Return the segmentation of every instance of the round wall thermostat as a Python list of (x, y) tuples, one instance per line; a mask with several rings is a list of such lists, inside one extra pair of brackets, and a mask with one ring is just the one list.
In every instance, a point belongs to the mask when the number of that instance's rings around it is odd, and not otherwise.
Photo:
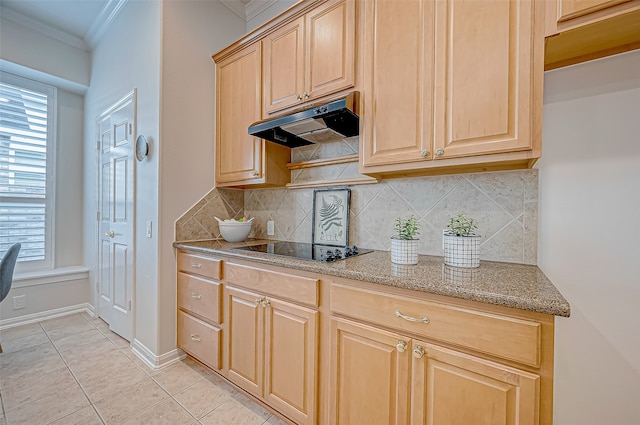
[(135, 147), (135, 154), (136, 158), (138, 161), (142, 161), (148, 154), (148, 143), (144, 135), (139, 135), (136, 140)]

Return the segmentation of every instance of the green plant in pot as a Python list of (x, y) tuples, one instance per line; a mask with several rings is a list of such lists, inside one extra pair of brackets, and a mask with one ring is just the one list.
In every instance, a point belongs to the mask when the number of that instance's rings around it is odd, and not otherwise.
[(394, 264), (418, 264), (418, 238), (420, 225), (414, 215), (405, 218), (396, 218), (395, 225), (396, 235), (392, 236), (391, 241), (391, 259)]
[(449, 218), (449, 223), (443, 234), (444, 263), (448, 265), (458, 267), (464, 267), (468, 268), (479, 267), (479, 254), (480, 236), (476, 235), (477, 225), (475, 220), (467, 216), (465, 212), (461, 211)]

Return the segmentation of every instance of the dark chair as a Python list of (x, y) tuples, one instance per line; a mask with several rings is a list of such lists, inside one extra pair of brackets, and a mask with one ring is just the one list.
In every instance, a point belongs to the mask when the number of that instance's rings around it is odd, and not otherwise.
[[(0, 303), (7, 296), (11, 288), (14, 270), (17, 258), (21, 247), (21, 243), (14, 243), (6, 252), (0, 261)], [(2, 353), (2, 347), (0, 343), (0, 353)]]

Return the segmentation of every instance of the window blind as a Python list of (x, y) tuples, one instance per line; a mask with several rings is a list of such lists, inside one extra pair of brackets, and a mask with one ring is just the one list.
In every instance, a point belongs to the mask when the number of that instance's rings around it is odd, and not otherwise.
[(0, 81), (0, 256), (14, 243), (19, 241), (22, 245), (18, 261), (44, 260), (46, 255), (47, 169), (48, 94), (9, 84)]

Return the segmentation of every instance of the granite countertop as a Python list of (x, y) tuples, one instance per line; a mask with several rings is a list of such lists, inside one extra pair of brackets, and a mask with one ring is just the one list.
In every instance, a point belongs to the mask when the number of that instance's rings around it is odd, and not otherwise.
[(371, 282), (383, 285), (409, 289), (474, 301), (566, 317), (570, 316), (570, 307), (568, 302), (537, 266), (487, 261), (481, 261), (479, 268), (473, 269), (456, 268), (444, 265), (443, 257), (420, 255), (418, 265), (396, 265), (391, 262), (390, 253), (386, 251), (376, 251), (332, 263), (324, 263), (249, 251), (232, 250), (236, 246), (252, 245), (276, 241), (270, 240), (250, 240), (240, 243), (229, 243), (222, 240), (176, 242), (172, 245), (176, 248), (223, 255), (229, 257), (240, 258), (309, 272)]

